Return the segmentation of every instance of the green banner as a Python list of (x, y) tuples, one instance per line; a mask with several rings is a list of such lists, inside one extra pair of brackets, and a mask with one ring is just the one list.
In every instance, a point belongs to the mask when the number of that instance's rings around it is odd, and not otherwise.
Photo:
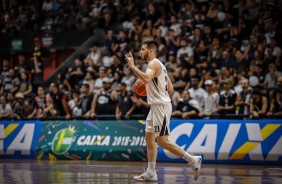
[(85, 120), (83, 121), (52, 121), (44, 122), (42, 131), (41, 132), (36, 151), (37, 151), (37, 159), (64, 160), (117, 160), (146, 161), (146, 144), (144, 136), (145, 134), (145, 127), (143, 121), (91, 121)]

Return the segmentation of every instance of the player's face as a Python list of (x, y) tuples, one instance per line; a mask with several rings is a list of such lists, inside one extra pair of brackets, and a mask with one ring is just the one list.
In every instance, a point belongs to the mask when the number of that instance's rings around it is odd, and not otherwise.
[(142, 58), (142, 60), (147, 60), (148, 59), (148, 55), (149, 51), (147, 47), (147, 45), (142, 45), (141, 49), (140, 50), (140, 54)]

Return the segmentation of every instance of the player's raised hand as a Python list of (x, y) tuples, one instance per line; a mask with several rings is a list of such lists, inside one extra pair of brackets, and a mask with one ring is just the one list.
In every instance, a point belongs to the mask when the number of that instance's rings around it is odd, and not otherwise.
[(127, 62), (129, 67), (132, 68), (130, 67), (134, 66), (134, 59), (132, 54), (129, 50), (129, 53), (125, 55), (125, 59)]

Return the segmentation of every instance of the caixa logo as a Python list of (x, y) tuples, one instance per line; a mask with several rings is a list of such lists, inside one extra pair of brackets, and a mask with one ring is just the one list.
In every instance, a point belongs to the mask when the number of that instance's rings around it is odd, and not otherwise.
[(35, 149), (40, 130), (42, 126), (42, 122), (33, 122), (29, 123), (19, 122), (20, 123), (12, 122), (1, 122), (0, 125), (0, 156), (18, 157), (23, 156), (30, 156), (31, 152), (35, 151)]
[[(236, 162), (241, 161), (256, 162), (260, 161), (265, 162), (272, 162), (279, 161), (282, 156), (282, 129), (281, 122), (269, 122), (259, 121), (255, 122), (243, 121), (239, 122), (233, 121), (220, 121), (201, 122), (184, 122), (181, 124), (175, 124), (171, 132), (170, 141), (175, 142), (188, 152), (203, 155), (206, 161), (227, 161)], [(166, 157), (173, 159), (177, 157), (164, 150)]]
[(58, 155), (62, 155), (66, 153), (71, 148), (72, 144), (75, 140), (74, 131), (75, 133), (75, 131), (74, 127), (68, 127), (70, 128), (62, 129), (56, 133), (53, 139), (51, 148), (53, 152), (54, 153)]

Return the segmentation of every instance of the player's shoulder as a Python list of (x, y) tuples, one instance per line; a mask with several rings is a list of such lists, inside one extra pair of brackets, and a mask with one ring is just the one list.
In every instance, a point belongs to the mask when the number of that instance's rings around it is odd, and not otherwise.
[(153, 68), (160, 68), (161, 66), (161, 62), (156, 58), (152, 60), (148, 63), (148, 67)]

